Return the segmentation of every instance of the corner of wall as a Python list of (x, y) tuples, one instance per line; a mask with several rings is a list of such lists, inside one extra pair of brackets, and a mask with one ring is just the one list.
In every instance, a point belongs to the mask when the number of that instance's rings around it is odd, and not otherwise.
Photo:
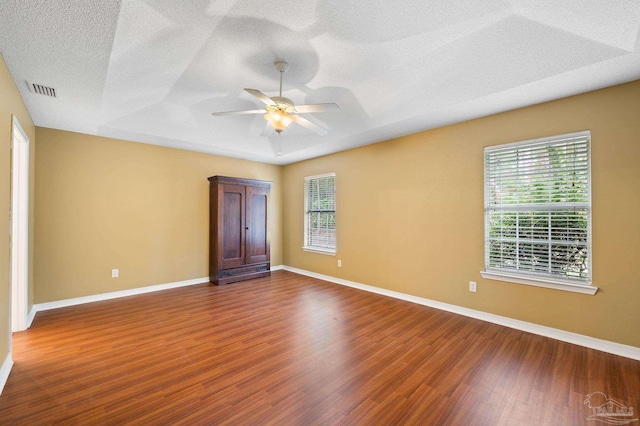
[(8, 379), (8, 378), (13, 365), (12, 355), (9, 351), (5, 358), (5, 359), (0, 367), (0, 396)]

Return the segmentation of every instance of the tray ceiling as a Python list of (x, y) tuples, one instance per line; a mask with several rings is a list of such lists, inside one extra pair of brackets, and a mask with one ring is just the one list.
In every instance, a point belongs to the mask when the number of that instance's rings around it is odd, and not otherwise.
[[(610, 2), (575, 0), (481, 0), (426, 1), (422, 0), (346, 2), (342, 0), (257, 2), (253, 1), (90, 0), (76, 1), (3, 0), (0, 6), (0, 50), (36, 125), (40, 126), (278, 164), (286, 164), (424, 130), (634, 80), (640, 79), (640, 1), (630, 0)], [(280, 135), (259, 136), (266, 122), (261, 115), (213, 117), (210, 112), (262, 108), (259, 101), (242, 90), (246, 87), (258, 89), (270, 96), (277, 95), (279, 75), (273, 65), (275, 59), (288, 61), (290, 68), (284, 76), (283, 95), (298, 104), (336, 102), (342, 110), (305, 116), (330, 130), (321, 137), (295, 124)], [(33, 84), (55, 89), (55, 98), (33, 92)]]

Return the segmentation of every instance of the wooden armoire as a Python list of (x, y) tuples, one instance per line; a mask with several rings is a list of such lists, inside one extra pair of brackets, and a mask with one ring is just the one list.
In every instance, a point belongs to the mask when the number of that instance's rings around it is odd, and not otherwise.
[(221, 176), (209, 177), (210, 188), (210, 282), (221, 285), (270, 275), (270, 248), (268, 230), (268, 204), (271, 182)]

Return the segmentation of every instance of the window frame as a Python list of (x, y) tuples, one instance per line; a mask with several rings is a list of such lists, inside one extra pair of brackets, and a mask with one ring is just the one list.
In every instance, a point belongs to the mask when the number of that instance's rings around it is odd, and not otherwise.
[[(481, 273), (482, 277), (488, 279), (555, 289), (593, 295), (597, 292), (598, 288), (592, 284), (592, 220), (591, 161), (591, 135), (589, 130), (578, 132), (485, 147), (483, 159), (484, 169), (483, 189), (484, 193), (484, 269)], [(575, 138), (586, 138), (587, 151), (587, 199), (586, 203), (587, 215), (586, 240), (588, 275), (585, 279), (574, 279), (564, 278), (559, 273), (555, 276), (551, 275), (502, 267), (490, 266), (490, 228), (489, 216), (491, 212), (497, 211), (502, 207), (494, 205), (490, 206), (489, 187), (489, 177), (487, 167), (488, 153), (521, 147), (550, 146), (563, 140)], [(503, 204), (500, 206), (508, 206), (512, 209), (517, 209), (523, 204)], [(546, 210), (530, 210), (544, 212), (555, 210), (550, 208)], [(515, 241), (521, 241), (520, 237), (516, 234)], [(550, 237), (546, 244), (553, 245)], [(516, 254), (516, 259), (521, 258)], [(567, 211), (566, 208), (559, 211)]]
[(334, 203), (333, 207), (334, 221), (337, 213), (337, 200), (335, 196), (337, 184), (336, 173), (331, 171), (330, 173), (320, 174), (321, 175), (308, 176), (304, 178), (304, 211), (304, 241), (303, 250), (309, 252), (331, 255), (336, 255), (337, 247), (337, 221), (335, 228), (335, 243), (333, 247), (327, 247), (314, 245), (310, 245), (309, 238), (309, 221), (310, 217), (308, 208), (309, 186), (310, 181), (330, 177), (334, 177)]

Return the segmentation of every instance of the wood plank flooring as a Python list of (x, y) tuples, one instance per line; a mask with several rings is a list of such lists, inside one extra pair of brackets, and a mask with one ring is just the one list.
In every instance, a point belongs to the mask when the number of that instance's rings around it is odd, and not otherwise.
[(78, 424), (99, 425), (223, 424), (324, 425), (344, 424), (363, 425), (595, 425), (604, 423), (586, 420), (593, 412), (584, 402), (588, 395), (597, 391), (640, 412), (640, 362), (406, 302), (329, 283), (279, 270), (270, 277), (219, 287), (205, 284), (38, 313), (30, 330), (14, 334), (14, 366), (0, 399), (0, 425)]

